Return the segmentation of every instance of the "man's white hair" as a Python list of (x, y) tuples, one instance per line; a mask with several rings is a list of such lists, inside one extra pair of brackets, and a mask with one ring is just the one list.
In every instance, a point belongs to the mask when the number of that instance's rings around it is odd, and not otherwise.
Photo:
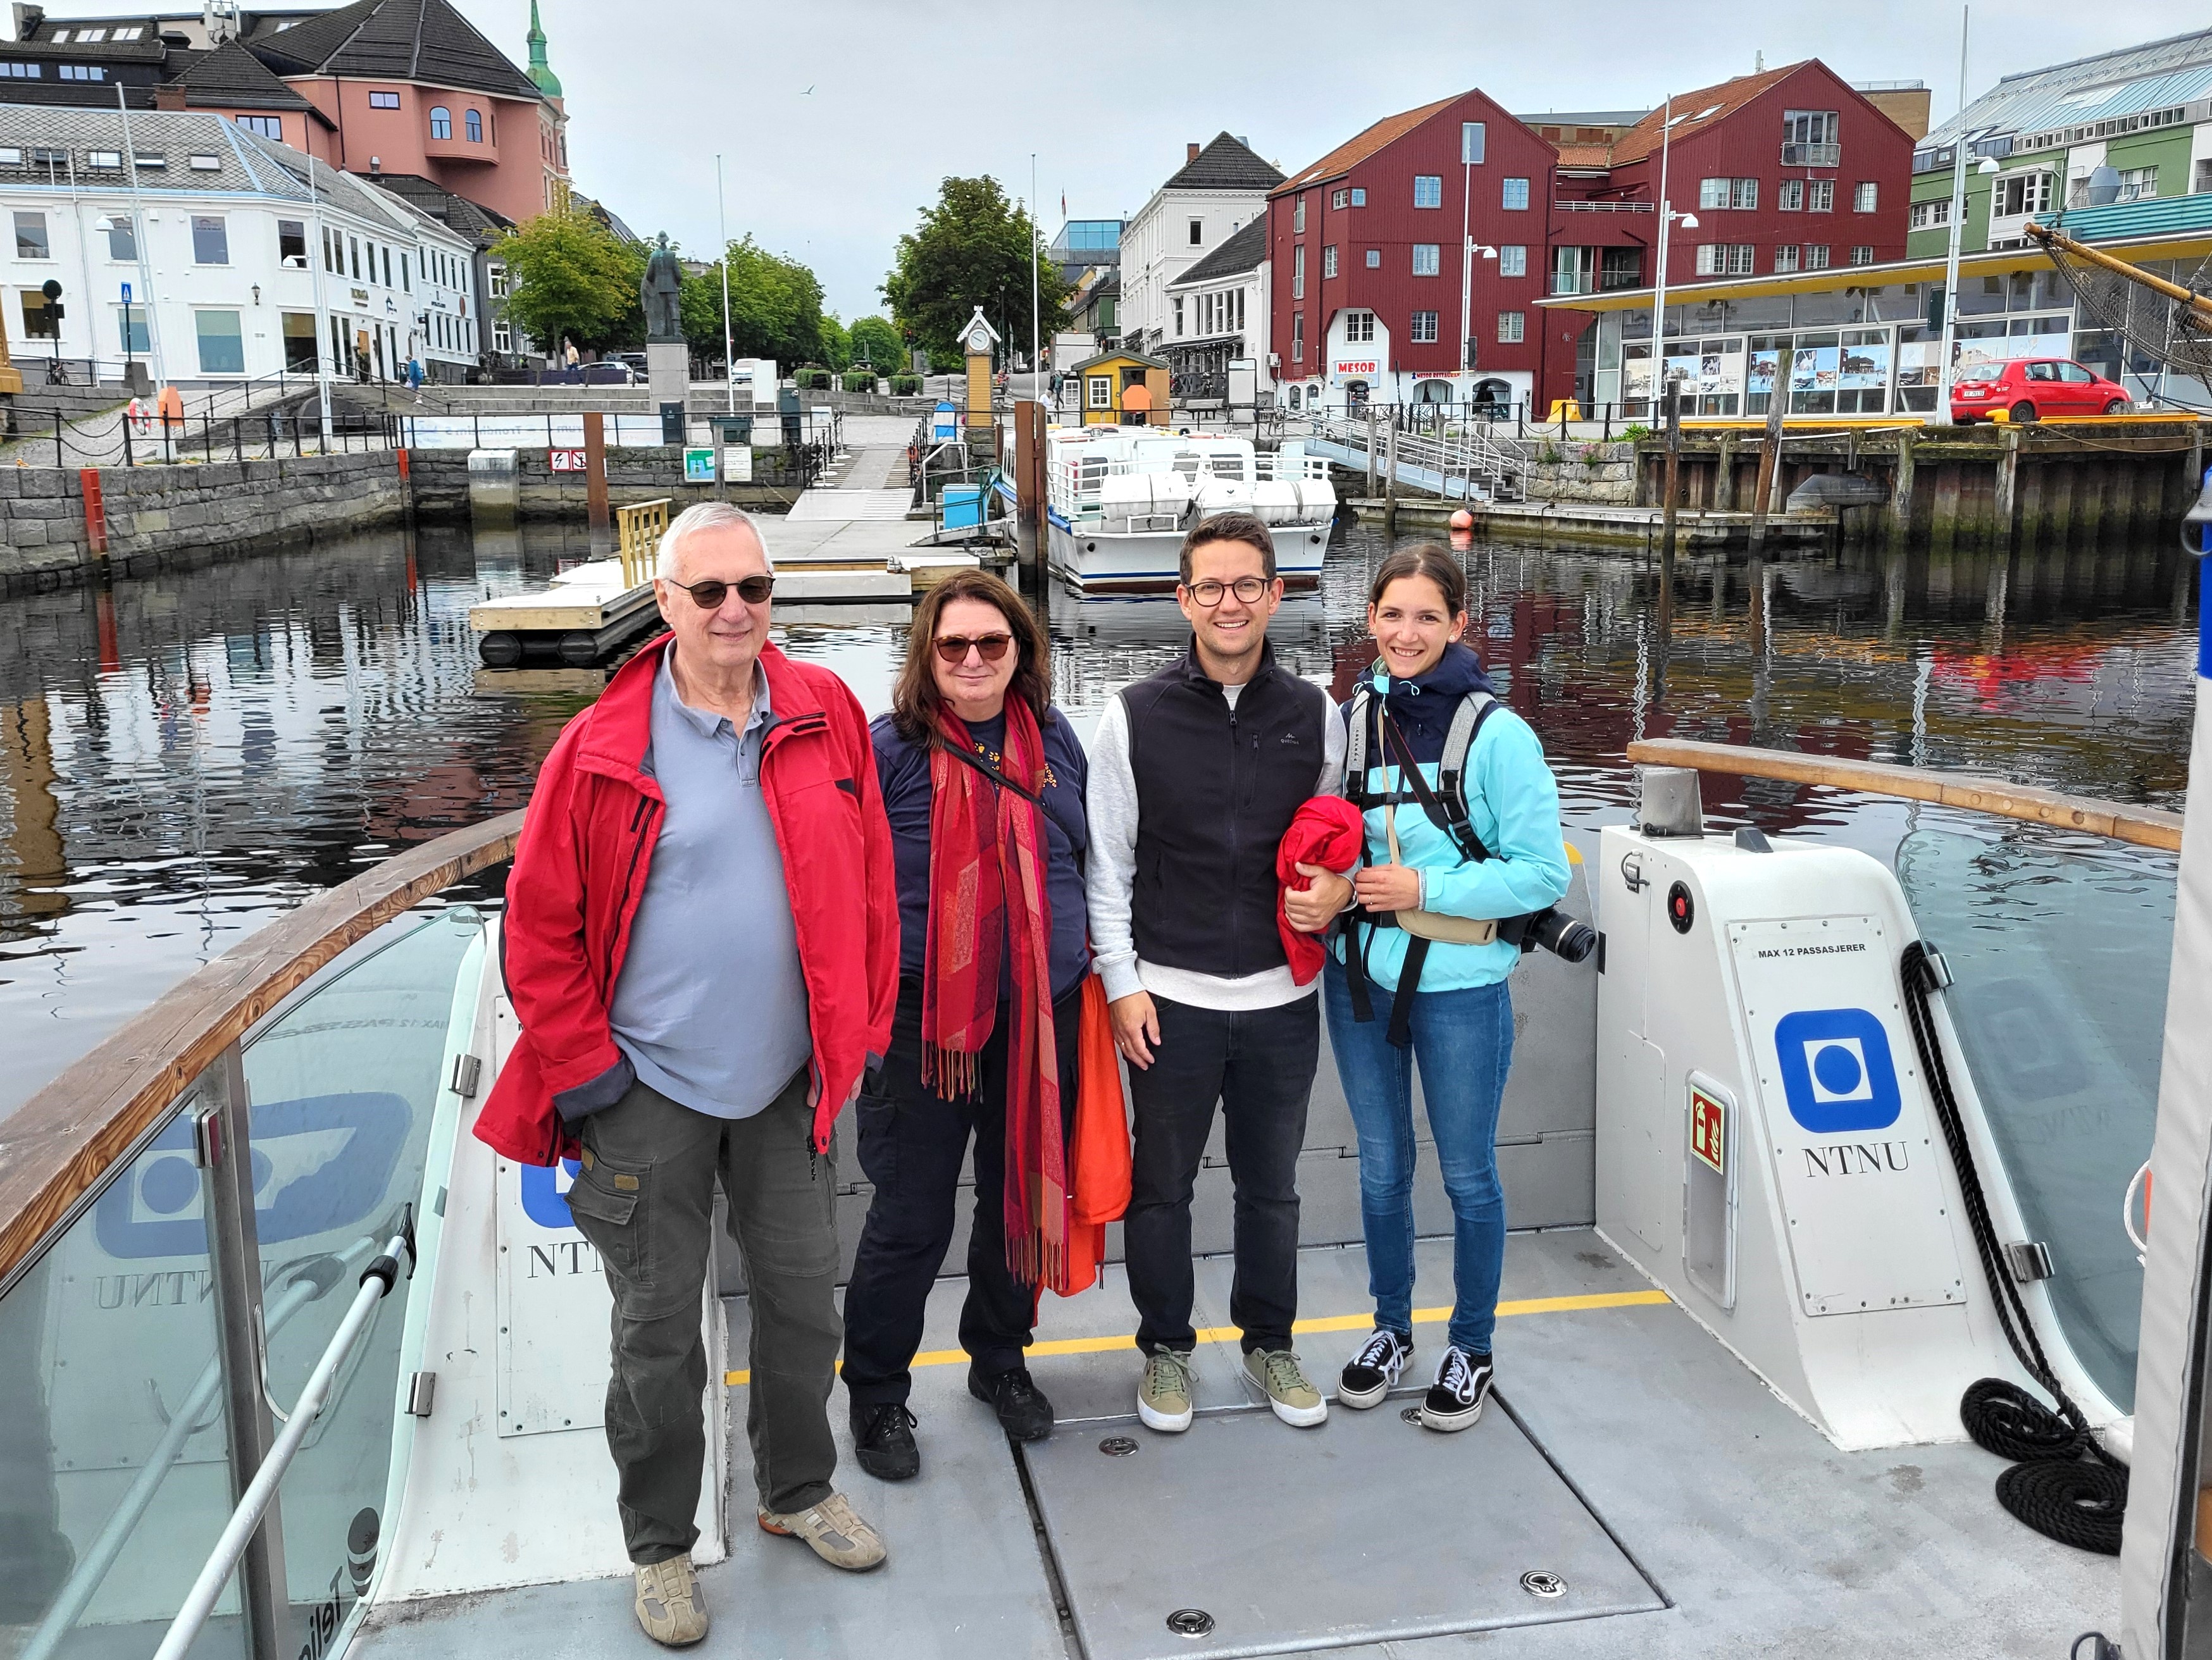
[(772, 575), (775, 569), (766, 537), (757, 518), (726, 502), (698, 502), (676, 516), (662, 536), (658, 545), (655, 575), (666, 580), (675, 580), (681, 541), (699, 531), (737, 527), (749, 531), (759, 544), (767, 569)]

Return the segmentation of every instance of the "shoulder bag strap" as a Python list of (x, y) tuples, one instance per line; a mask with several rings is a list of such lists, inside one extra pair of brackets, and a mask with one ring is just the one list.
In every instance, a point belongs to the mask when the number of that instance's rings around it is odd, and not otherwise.
[(1043, 806), (1042, 794), (1015, 782), (973, 751), (965, 751), (933, 734), (932, 744), (952, 758), (973, 769), (1000, 787), (1012, 791), (1034, 806)]

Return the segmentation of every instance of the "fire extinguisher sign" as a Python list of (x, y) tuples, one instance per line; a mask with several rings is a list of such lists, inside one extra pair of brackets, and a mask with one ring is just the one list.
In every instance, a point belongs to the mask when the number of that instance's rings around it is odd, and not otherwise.
[(1716, 1172), (1725, 1175), (1726, 1139), (1725, 1108), (1723, 1103), (1692, 1085), (1691, 1091), (1691, 1146), (1693, 1154)]

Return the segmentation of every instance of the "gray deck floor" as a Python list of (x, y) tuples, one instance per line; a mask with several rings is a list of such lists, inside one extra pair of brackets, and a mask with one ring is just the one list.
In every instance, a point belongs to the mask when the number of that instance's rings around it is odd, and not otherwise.
[[(702, 1656), (1039, 1657), (1313, 1652), (1429, 1660), (1472, 1652), (1633, 1660), (1744, 1654), (1781, 1657), (1930, 1653), (1953, 1657), (2059, 1656), (2081, 1630), (2117, 1624), (2117, 1567), (2028, 1533), (1995, 1505), (1996, 1460), (1967, 1444), (1839, 1453), (1680, 1311), (1650, 1303), (1510, 1314), (1498, 1330), (1498, 1422), (1446, 1439), (1400, 1423), (1391, 1404), (1303, 1432), (1258, 1416), (1237, 1376), (1234, 1337), (1200, 1345), (1200, 1410), (1236, 1415), (1176, 1441), (1132, 1426), (1134, 1349), (1095, 1346), (1134, 1330), (1119, 1267), (1099, 1291), (1046, 1306), (1032, 1372), (1057, 1406), (1060, 1432), (1023, 1468), (950, 1357), (915, 1372), (923, 1476), (890, 1487), (844, 1463), (838, 1481), (885, 1534), (891, 1560), (868, 1577), (839, 1577), (797, 1545), (736, 1525), (732, 1559), (702, 1574), (714, 1627)], [(379, 1660), (528, 1652), (536, 1660), (654, 1653), (631, 1620), (625, 1578), (461, 1598), (380, 1613), (354, 1651)], [(1615, 1295), (1647, 1289), (1594, 1232), (1516, 1234), (1508, 1252), (1504, 1301)], [(1364, 1257), (1351, 1247), (1305, 1252), (1300, 1304), (1310, 1319), (1349, 1318), (1299, 1340), (1316, 1380), (1332, 1376), (1364, 1334)], [(1559, 1624), (1505, 1623), (1544, 1614), (1495, 1589), (1506, 1566), (1595, 1575), (1589, 1602), (1563, 1602)], [(1436, 1576), (1467, 1588), (1375, 1596), (1413, 1548), (1441, 1534)], [(945, 1280), (933, 1296), (923, 1356), (951, 1351), (964, 1281)], [(1382, 1616), (1417, 1599), (1428, 1631), (1440, 1608), (1492, 1630), (1388, 1637)], [(1200, 1262), (1198, 1325), (1225, 1328), (1230, 1262)], [(1186, 1603), (1233, 1617), (1205, 1642), (1171, 1637), (1159, 1614)], [(1449, 1243), (1422, 1242), (1418, 1307), (1448, 1300)], [(731, 1509), (740, 1525), (751, 1499), (750, 1468), (739, 1446)], [(1532, 1535), (1514, 1491), (1540, 1492), (1549, 1532)], [(1111, 1432), (1140, 1438), (1136, 1457), (1101, 1458), (1096, 1443)], [(1443, 1327), (1421, 1323), (1416, 1369), (1425, 1382)], [(1551, 1540), (1588, 1567), (1524, 1560)], [(745, 1306), (731, 1300), (732, 1353), (744, 1353)], [(1182, 1457), (1153, 1487), (1127, 1478)], [(1611, 1535), (1618, 1554), (1593, 1547), (1593, 1523)], [(847, 1452), (842, 1389), (832, 1416)], [(1302, 1480), (1306, 1515), (1286, 1517)], [(1235, 1479), (1247, 1446), (1256, 1479)], [(1531, 1447), (1558, 1473), (1540, 1480)]]

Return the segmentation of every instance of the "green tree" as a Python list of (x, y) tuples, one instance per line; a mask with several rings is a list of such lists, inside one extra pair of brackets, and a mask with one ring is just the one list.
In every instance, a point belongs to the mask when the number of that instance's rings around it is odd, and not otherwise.
[(822, 323), (823, 361), (834, 369), (842, 371), (848, 366), (852, 358), (852, 346), (849, 334), (844, 326), (834, 315), (825, 316)]
[[(799, 262), (762, 250), (749, 236), (728, 246), (730, 327), (735, 356), (772, 359), (785, 368), (804, 362), (823, 360), (826, 346), (821, 285), (811, 269)], [(723, 349), (723, 271), (719, 264), (687, 277), (679, 294), (680, 316), (687, 342), (702, 356), (720, 360)]]
[(507, 314), (545, 350), (558, 353), (564, 338), (585, 349), (603, 349), (629, 329), (642, 334), (642, 313), (638, 289), (644, 259), (600, 224), (582, 214), (555, 210), (523, 223), (504, 235), (493, 251), (509, 272)]
[(857, 362), (866, 359), (880, 375), (904, 371), (909, 356), (902, 335), (893, 325), (878, 315), (856, 319), (850, 330), (852, 361)]
[(1028, 216), (1010, 201), (996, 179), (945, 178), (937, 205), (924, 210), (915, 230), (900, 237), (894, 266), (881, 288), (905, 334), (927, 346), (934, 360), (958, 355), (957, 336), (979, 305), (994, 327), (1020, 336), (1029, 314), (1034, 268), (1042, 335), (1047, 340), (1066, 322), (1066, 287), (1036, 237)]

